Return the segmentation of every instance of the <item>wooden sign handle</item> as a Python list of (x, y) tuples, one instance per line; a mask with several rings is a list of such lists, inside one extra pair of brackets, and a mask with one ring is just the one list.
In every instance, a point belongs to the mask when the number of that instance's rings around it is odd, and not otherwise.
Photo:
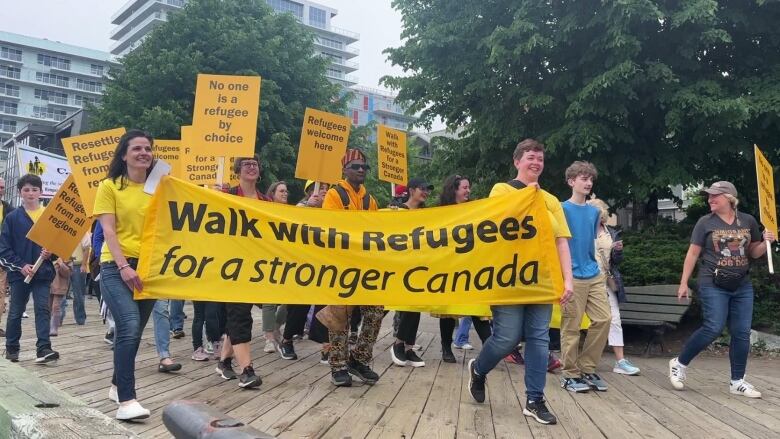
[(774, 274), (773, 264), (772, 253), (772, 248), (770, 240), (766, 240), (767, 253), (768, 269), (770, 274)]
[(29, 284), (37, 271), (40, 267), (44, 260), (43, 256), (39, 256), (32, 269), (34, 271), (24, 279), (24, 283)]

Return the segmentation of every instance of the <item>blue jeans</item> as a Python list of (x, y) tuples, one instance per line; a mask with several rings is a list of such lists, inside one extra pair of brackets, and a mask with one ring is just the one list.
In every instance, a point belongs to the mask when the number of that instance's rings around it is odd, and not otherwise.
[(85, 274), (81, 272), (81, 264), (74, 264), (72, 268), (71, 280), (70, 284), (73, 295), (73, 308), (75, 321), (79, 325), (84, 325), (86, 320), (86, 314), (84, 300), (86, 286), (85, 281)]
[(153, 317), (154, 325), (155, 343), (158, 354), (161, 359), (170, 358), (171, 356), (169, 351), (170, 337), (170, 332), (172, 326), (168, 307), (169, 305), (169, 300), (165, 299), (158, 299), (153, 308)]
[(11, 352), (19, 352), (20, 346), (22, 315), (25, 311), (26, 307), (31, 295), (34, 303), (35, 325), (37, 338), (36, 347), (38, 353), (44, 348), (51, 348), (49, 333), (50, 329), (50, 312), (49, 305), (50, 281), (33, 281), (27, 285), (21, 280), (10, 283), (10, 301), (6, 326), (6, 351)]
[(475, 362), (475, 373), (485, 376), (507, 355), (515, 348), (523, 337), (525, 338), (525, 384), (528, 401), (536, 401), (543, 398), (548, 363), (549, 327), (553, 305), (545, 304), (535, 305), (509, 305), (491, 306), (493, 317), (493, 334), (483, 345), (482, 349)]
[(170, 300), (170, 325), (172, 330), (183, 330), (184, 326), (184, 310), (183, 312), (184, 304), (184, 300)]
[(746, 280), (736, 291), (732, 292), (713, 286), (703, 286), (699, 288), (699, 292), (704, 322), (701, 327), (691, 335), (683, 347), (678, 359), (681, 364), (688, 365), (704, 349), (720, 336), (727, 323), (731, 339), (729, 353), (732, 380), (738, 380), (743, 378), (745, 374), (747, 359), (750, 348), (750, 334), (752, 319), (754, 294), (752, 284)]
[(457, 346), (462, 346), (467, 343), (469, 343), (469, 333), (472, 323), (472, 317), (464, 317), (460, 319), (460, 323), (456, 332), (454, 343)]
[(156, 301), (152, 300), (133, 300), (133, 293), (124, 282), (115, 263), (102, 263), (100, 282), (102, 296), (115, 320), (115, 340), (113, 353), (114, 369), (112, 384), (117, 386), (119, 402), (136, 399), (135, 386), (135, 360), (142, 334)]

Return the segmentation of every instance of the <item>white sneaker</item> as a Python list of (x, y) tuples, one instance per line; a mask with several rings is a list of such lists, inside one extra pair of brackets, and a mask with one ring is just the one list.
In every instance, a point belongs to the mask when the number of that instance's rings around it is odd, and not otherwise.
[(29, 316), (27, 312), (25, 312), (27, 311), (23, 312), (22, 317), (23, 318), (29, 318)]
[(669, 375), (670, 381), (675, 390), (684, 390), (684, 382), (686, 378), (686, 366), (681, 365), (676, 357), (669, 361)]
[(150, 417), (150, 411), (142, 407), (137, 401), (132, 401), (134, 402), (124, 405), (120, 405), (116, 413), (115, 418), (119, 420), (128, 420), (145, 419)]
[(109, 390), (108, 395), (109, 400), (110, 400), (118, 404), (119, 404), (117, 387), (113, 385), (112, 385)]
[(474, 349), (472, 345), (470, 343), (466, 343), (462, 345), (453, 344), (455, 345), (453, 346), (458, 349), (467, 350), (472, 350)]
[(730, 393), (744, 396), (750, 398), (761, 398), (762, 396), (761, 392), (757, 391), (750, 383), (746, 382), (743, 377), (743, 379), (730, 383)]
[(214, 346), (212, 342), (208, 341), (207, 340), (205, 347), (204, 346), (204, 350), (208, 355), (214, 354)]
[(265, 344), (263, 351), (266, 353), (271, 353), (276, 352), (277, 348), (275, 342), (273, 341), (268, 340)]
[(613, 368), (613, 372), (615, 373), (627, 375), (637, 375), (640, 373), (640, 369), (634, 365), (627, 359), (625, 358), (617, 362), (616, 362)]

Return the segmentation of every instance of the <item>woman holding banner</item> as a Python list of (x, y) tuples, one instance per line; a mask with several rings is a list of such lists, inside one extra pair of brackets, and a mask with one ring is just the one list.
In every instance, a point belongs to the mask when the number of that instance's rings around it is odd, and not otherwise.
[[(247, 389), (261, 386), (262, 379), (256, 375), (252, 365), (252, 359), (250, 345), (253, 320), (251, 315), (251, 311), (255, 304), (239, 303), (226, 303), (225, 307), (227, 316), (226, 327), (227, 336), (222, 344), (220, 359), (216, 369), (217, 373), (225, 380), (238, 379), (240, 388)], [(262, 171), (260, 157), (256, 154), (252, 157), (241, 157), (234, 159), (233, 172), (239, 176), (239, 185), (228, 190), (231, 195), (264, 201), (272, 201), (256, 188)], [(237, 362), (242, 372), (238, 377), (231, 367), (234, 354)]]
[[(470, 182), (468, 178), (458, 175), (453, 175), (448, 177), (444, 180), (439, 205), (444, 206), (464, 203), (470, 200)], [(456, 358), (452, 351), (453, 337), (453, 332), (458, 324), (458, 320), (457, 316), (441, 315), (439, 323), (442, 349), (442, 361), (450, 363), (456, 363)], [(483, 344), (491, 335), (491, 330), (489, 321), (476, 316), (464, 317), (472, 320), (475, 329)]]
[(107, 178), (101, 182), (98, 188), (93, 212), (98, 217), (103, 230), (105, 240), (101, 254), (100, 280), (102, 296), (115, 319), (114, 372), (108, 398), (120, 404), (115, 417), (120, 420), (144, 419), (150, 417), (150, 411), (137, 402), (135, 388), (135, 359), (140, 343), (141, 335), (155, 304), (156, 300), (134, 300), (133, 290), (142, 290), (143, 286), (136, 270), (140, 249), (140, 243), (145, 213), (152, 196), (144, 191), (144, 185), (153, 164), (153, 137), (142, 130), (133, 129), (128, 131), (121, 137), (109, 167)]
[(730, 393), (758, 399), (762, 394), (744, 379), (749, 350), (754, 294), (749, 275), (749, 258), (761, 258), (767, 251), (763, 241), (775, 241), (774, 233), (766, 230), (762, 234), (754, 217), (738, 211), (737, 190), (731, 182), (717, 181), (702, 192), (707, 196), (711, 212), (698, 220), (692, 233), (690, 245), (684, 263), (678, 294), (678, 300), (689, 299), (688, 281), (698, 260), (699, 264), (697, 285), (703, 314), (703, 325), (687, 339), (679, 356), (669, 361), (669, 376), (672, 386), (677, 390), (683, 390), (688, 366), (697, 355), (720, 335), (727, 323), (731, 339), (729, 353), (731, 369)]

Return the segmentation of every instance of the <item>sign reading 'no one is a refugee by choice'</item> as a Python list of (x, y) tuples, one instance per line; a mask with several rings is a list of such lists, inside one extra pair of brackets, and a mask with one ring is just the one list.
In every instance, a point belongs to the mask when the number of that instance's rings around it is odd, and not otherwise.
[(193, 113), (193, 146), (199, 153), (207, 151), (222, 156), (250, 156), (254, 153), (259, 105), (261, 81), (260, 76), (239, 76), (199, 74), (197, 79), (195, 103)]
[(342, 116), (310, 108), (307, 108), (305, 112), (295, 175), (296, 178), (330, 183), (336, 183), (341, 177), (341, 160), (345, 154), (351, 126), (349, 118)]
[(101, 181), (106, 178), (111, 160), (121, 137), (125, 132), (125, 128), (116, 128), (114, 129), (66, 138), (62, 140), (64, 150), (85, 209), (87, 216), (91, 218), (97, 190)]

